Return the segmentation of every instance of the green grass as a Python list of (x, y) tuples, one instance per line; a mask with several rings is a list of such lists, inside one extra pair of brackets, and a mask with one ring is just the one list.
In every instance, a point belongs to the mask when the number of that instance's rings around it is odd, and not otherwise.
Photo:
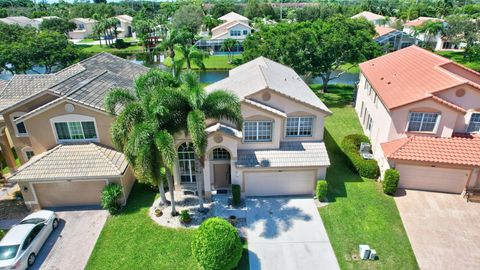
[[(228, 56), (226, 55), (215, 55), (211, 56), (208, 56), (204, 61), (205, 68), (211, 70), (226, 70), (234, 68), (235, 66), (229, 63), (228, 62)], [(176, 50), (175, 53), (176, 51), (175, 59), (178, 60), (183, 58), (183, 54), (181, 52)], [(172, 65), (171, 58), (167, 57), (164, 62), (165, 66), (171, 67), (170, 66)], [(192, 63), (192, 69), (199, 69), (197, 68), (199, 67)], [(241, 58), (241, 55), (235, 55), (234, 58)], [(186, 64), (184, 64), (184, 68), (186, 68)]]
[(123, 39), (125, 42), (136, 42), (140, 41), (136, 38), (131, 37), (128, 37)]
[[(417, 263), (394, 201), (392, 197), (383, 194), (380, 184), (372, 180), (362, 178), (350, 170), (345, 156), (340, 148), (341, 141), (346, 135), (354, 133), (363, 133), (354, 110), (349, 104), (352, 99), (353, 88), (347, 86), (331, 86), (327, 94), (318, 94), (326, 105), (332, 110), (333, 114), (326, 119), (326, 127), (324, 139), (330, 159), (331, 165), (327, 171), (327, 178), (329, 185), (329, 191), (328, 198), (331, 203), (327, 206), (319, 209), (322, 218), (337, 258), (342, 269), (418, 269)], [(352, 255), (358, 255), (358, 244), (367, 244), (377, 251), (379, 259), (375, 261), (364, 261), (353, 259)], [(312, 85), (313, 90), (319, 89), (319, 85)]]
[(480, 61), (470, 61), (466, 60), (463, 56), (463, 52), (453, 51), (441, 51), (436, 53), (442, 56), (450, 59), (460, 64), (477, 71), (480, 72)]
[(86, 38), (81, 40), (80, 39), (79, 43), (88, 43), (98, 41), (97, 39), (90, 38)]
[[(2, 174), (6, 174), (10, 172), (9, 168), (6, 164), (6, 161), (4, 165), (3, 163), (4, 167), (1, 170)], [(20, 161), (17, 157), (15, 160), (16, 166), (20, 166), (21, 164), (20, 165)]]
[(141, 53), (144, 51), (143, 50), (142, 46), (138, 45), (136, 45), (130, 46), (124, 49), (120, 49), (114, 48), (109, 47), (104, 44), (102, 46), (98, 45), (77, 44), (76, 46), (83, 50), (84, 52), (93, 54), (96, 53), (106, 52), (114, 54), (117, 53), (132, 54), (137, 53)]
[(358, 65), (359, 64), (344, 64), (339, 67), (339, 70), (346, 71), (350, 73), (360, 73), (360, 69)]
[[(116, 216), (109, 217), (101, 233), (89, 260), (86, 269), (199, 269), (197, 264), (191, 253), (191, 243), (196, 229), (173, 229), (160, 226), (153, 222), (148, 215), (148, 211), (155, 199), (157, 191), (152, 189), (145, 185), (136, 183), (129, 197), (128, 203), (125, 210), (120, 214)], [(246, 268), (238, 268), (241, 269), (248, 269), (248, 254), (246, 258), (242, 258), (240, 262), (241, 266)]]

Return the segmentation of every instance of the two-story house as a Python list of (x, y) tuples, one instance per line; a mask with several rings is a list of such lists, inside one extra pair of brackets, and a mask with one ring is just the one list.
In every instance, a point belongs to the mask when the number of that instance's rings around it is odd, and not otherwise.
[[(316, 179), (324, 179), (330, 162), (323, 140), (324, 130), (324, 118), (332, 113), (329, 110), (293, 69), (263, 57), (256, 59), (230, 70), (229, 77), (207, 86), (206, 91), (222, 89), (235, 93), (241, 100), (241, 109), (244, 122), (242, 131), (238, 130), (228, 121), (208, 122), (208, 153), (203, 174), (205, 181), (205, 194), (208, 196), (216, 190), (229, 188), (231, 184), (239, 184), (245, 196), (293, 195), (304, 194), (312, 194)], [(187, 137), (175, 137), (178, 150), (178, 164), (176, 165), (174, 179), (177, 186), (183, 189), (193, 188), (195, 181), (195, 173), (194, 150)]]
[(73, 18), (71, 21), (76, 24), (76, 29), (73, 30), (68, 33), (69, 38), (74, 39), (84, 39), (89, 37), (93, 35), (94, 33), (94, 28), (97, 22), (96, 20), (88, 18)]
[(2, 133), (2, 151), (11, 168), (13, 159), (5, 132), (9, 132), (14, 147), (22, 164), (20, 168), (12, 168), (13, 173), (9, 181), (18, 183), (27, 206), (32, 208), (58, 206), (99, 204), (101, 191), (107, 183), (117, 183), (122, 184), (125, 203), (135, 178), (123, 154), (114, 149), (109, 130), (114, 118), (105, 111), (103, 104), (105, 94), (114, 87), (133, 88), (133, 80), (138, 75), (147, 72), (148, 68), (106, 53), (101, 53), (53, 74), (33, 75), (15, 75), (7, 84), (0, 84), (0, 113), (4, 119), (0, 126)]
[(415, 46), (405, 48), (360, 64), (360, 79), (357, 92), (355, 108), (365, 133), (370, 137), (374, 156), (378, 160), (382, 173), (389, 168), (396, 168), (400, 173), (400, 187), (405, 188), (456, 193), (462, 193), (466, 187), (480, 186), (480, 138), (475, 138), (480, 131), (480, 73), (474, 71), (433, 53)]
[(124, 14), (122, 15), (118, 15), (114, 17), (114, 18), (118, 19), (119, 23), (117, 25), (117, 29), (118, 35), (117, 33), (118, 38), (125, 38), (134, 36), (134, 33), (132, 29), (133, 17), (132, 17), (128, 15)]

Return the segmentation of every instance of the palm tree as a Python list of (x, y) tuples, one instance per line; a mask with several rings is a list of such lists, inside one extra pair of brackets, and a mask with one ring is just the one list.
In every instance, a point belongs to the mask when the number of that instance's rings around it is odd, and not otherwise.
[[(162, 178), (162, 168), (164, 168), (170, 190), (172, 207), (172, 215), (176, 215), (173, 191), (173, 179), (170, 174), (177, 155), (171, 153), (174, 149), (172, 133), (179, 131), (180, 119), (184, 118), (181, 112), (186, 110), (176, 102), (185, 96), (177, 89), (179, 83), (169, 74), (153, 68), (146, 74), (142, 75), (135, 80), (134, 92), (127, 89), (114, 89), (107, 94), (104, 101), (106, 110), (113, 115), (117, 115), (111, 129), (111, 136), (116, 148), (123, 152), (133, 169), (139, 181), (150, 183), (158, 186), (162, 205), (167, 204)], [(173, 106), (171, 110), (164, 105)]]
[[(187, 44), (188, 42), (189, 37), (186, 33), (182, 31), (178, 31), (174, 29), (169, 32), (169, 33), (158, 46), (161, 50), (166, 50), (169, 57), (171, 58), (172, 62), (172, 66), (175, 66), (175, 47), (180, 44)], [(172, 74), (175, 78), (175, 68), (172, 68)]]
[(205, 15), (203, 18), (203, 22), (208, 31), (209, 35), (213, 34), (212, 33), (212, 29), (218, 25), (219, 25), (220, 22), (221, 21), (215, 18), (211, 15)]
[(233, 50), (238, 44), (237, 40), (230, 38), (229, 38), (223, 41), (221, 48), (222, 51), (226, 51), (227, 53), (229, 63), (231, 63), (233, 60)]
[(236, 124), (237, 128), (241, 129), (242, 123), (242, 118), (239, 100), (237, 96), (230, 92), (223, 90), (218, 90), (208, 93), (203, 89), (198, 80), (198, 76), (193, 71), (187, 71), (182, 77), (182, 90), (184, 97), (183, 104), (187, 111), (184, 112), (186, 122), (186, 126), (183, 127), (185, 132), (190, 135), (195, 151), (196, 158), (195, 161), (195, 170), (198, 196), (199, 198), (200, 211), (204, 211), (203, 200), (203, 188), (204, 184), (203, 173), (208, 140), (206, 132), (206, 119), (210, 119), (218, 121), (224, 119)]
[(184, 61), (187, 65), (187, 69), (191, 70), (191, 64), (192, 62), (196, 65), (202, 70), (205, 70), (205, 66), (203, 62), (207, 55), (203, 52), (198, 49), (193, 45), (183, 44), (181, 44), (176, 46), (181, 53), (182, 53)]

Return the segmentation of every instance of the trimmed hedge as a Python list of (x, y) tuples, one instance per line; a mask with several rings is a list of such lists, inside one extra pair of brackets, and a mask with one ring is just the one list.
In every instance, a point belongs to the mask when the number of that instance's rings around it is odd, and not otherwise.
[(117, 214), (119, 211), (121, 207), (120, 203), (118, 201), (120, 198), (122, 194), (122, 186), (118, 184), (114, 183), (109, 183), (111, 184), (106, 185), (103, 190), (102, 193), (101, 204), (102, 208), (108, 210), (110, 214)]
[(240, 185), (236, 184), (232, 184), (232, 203), (235, 207), (236, 206), (240, 205), (241, 201), (241, 190)]
[(359, 152), (361, 142), (371, 142), (367, 136), (360, 134), (352, 134), (345, 137), (342, 142), (341, 147), (345, 154), (348, 158), (350, 167), (354, 170), (361, 176), (366, 178), (377, 179), (380, 173), (378, 165), (376, 160), (366, 160), (362, 158)]
[(206, 270), (229, 270), (235, 268), (238, 264), (242, 256), (242, 243), (236, 228), (225, 220), (217, 217), (213, 217), (203, 222), (196, 233), (192, 242), (192, 254), (202, 268)]
[(396, 191), (397, 190), (400, 176), (398, 171), (394, 169), (387, 169), (385, 172), (384, 178), (382, 184), (383, 190), (385, 194), (393, 195)]
[(325, 201), (325, 200), (327, 197), (328, 188), (328, 184), (326, 180), (318, 180), (316, 184), (316, 196), (319, 201)]

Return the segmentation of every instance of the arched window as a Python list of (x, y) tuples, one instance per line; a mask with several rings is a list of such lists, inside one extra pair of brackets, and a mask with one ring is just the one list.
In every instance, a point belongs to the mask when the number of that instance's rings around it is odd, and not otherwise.
[(191, 183), (196, 181), (195, 176), (195, 155), (193, 145), (190, 143), (184, 143), (179, 146), (178, 151), (178, 156), (180, 173), (180, 177), (182, 182), (189, 182)]
[(226, 149), (222, 148), (218, 148), (214, 149), (212, 154), (213, 156), (213, 160), (230, 160), (230, 155), (228, 151)]

